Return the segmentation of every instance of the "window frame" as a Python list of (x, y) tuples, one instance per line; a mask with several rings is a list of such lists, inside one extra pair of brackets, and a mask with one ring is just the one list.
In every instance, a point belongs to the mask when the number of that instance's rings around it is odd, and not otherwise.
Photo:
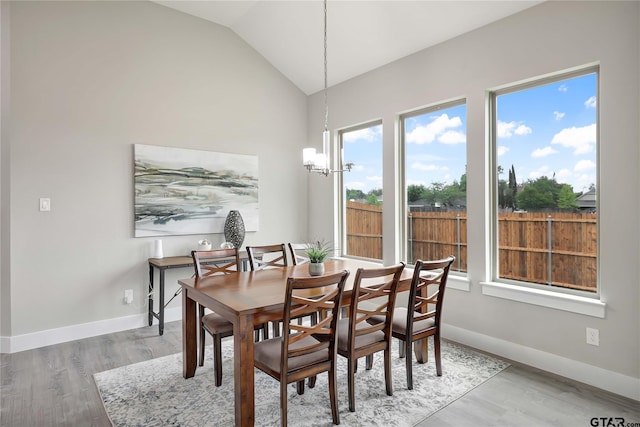
[[(338, 223), (336, 239), (339, 242), (338, 247), (340, 257), (359, 259), (375, 262), (382, 262), (384, 258), (384, 252), (381, 259), (367, 258), (345, 253), (347, 252), (346, 216), (346, 192), (344, 174), (349, 172), (336, 173), (337, 177), (336, 189), (340, 195), (337, 202), (337, 211)], [(380, 126), (383, 130), (383, 120), (379, 118), (343, 128), (337, 129), (335, 133), (336, 137), (336, 141), (339, 170), (343, 171), (345, 159), (344, 156), (344, 134), (377, 126)], [(382, 166), (381, 175), (384, 176), (384, 165), (382, 161)], [(384, 218), (384, 209), (381, 216)], [(383, 159), (383, 154), (381, 151), (381, 159)], [(384, 233), (382, 237), (384, 243)], [(354, 165), (357, 166), (357, 161)]]
[[(467, 97), (458, 97), (455, 98), (431, 104), (415, 109), (407, 111), (398, 115), (399, 145), (400, 188), (398, 188), (400, 194), (399, 215), (402, 220), (400, 222), (400, 259), (404, 261), (407, 265), (413, 266), (408, 259), (409, 252), (408, 243), (408, 214), (407, 175), (407, 171), (406, 128), (406, 121), (411, 118), (428, 114), (447, 109), (464, 105), (466, 116), (468, 111)], [(468, 272), (456, 271), (452, 269), (449, 274), (451, 279), (462, 281), (464, 290), (469, 290)], [(465, 122), (465, 137), (467, 134), (467, 119)], [(468, 154), (467, 142), (465, 142), (465, 148)]]
[(488, 276), (489, 280), (480, 282), (483, 294), (577, 313), (604, 318), (606, 305), (601, 299), (600, 262), (601, 220), (597, 217), (596, 269), (596, 291), (592, 292), (503, 278), (499, 277), (498, 197), (499, 178), (497, 172), (498, 160), (497, 151), (497, 98), (501, 95), (538, 87), (573, 78), (592, 74), (596, 74), (596, 142), (595, 146), (596, 170), (596, 212), (600, 213), (599, 203), (600, 179), (600, 72), (598, 64), (590, 64), (561, 72), (553, 73), (490, 89), (486, 93), (487, 126), (489, 142), (489, 164), (490, 204), (488, 213), (490, 238), (488, 242), (489, 266)]

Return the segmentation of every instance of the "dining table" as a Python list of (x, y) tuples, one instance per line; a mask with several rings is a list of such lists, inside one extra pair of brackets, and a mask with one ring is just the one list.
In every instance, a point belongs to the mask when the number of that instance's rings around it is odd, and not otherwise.
[[(223, 316), (233, 324), (234, 354), (234, 380), (235, 426), (253, 426), (255, 421), (254, 394), (254, 326), (283, 318), (283, 314), (287, 277), (309, 277), (309, 264), (300, 265), (229, 274), (179, 280), (182, 290), (183, 367), (183, 375), (185, 379), (194, 377), (197, 365), (197, 338), (198, 334), (197, 303)], [(348, 305), (357, 268), (380, 268), (382, 264), (363, 260), (347, 258), (339, 258), (325, 261), (325, 275), (345, 270), (350, 272), (343, 294), (343, 306)], [(399, 293), (410, 288), (413, 272), (412, 268), (405, 268), (400, 278)], [(426, 339), (414, 350), (419, 361), (426, 362)]]

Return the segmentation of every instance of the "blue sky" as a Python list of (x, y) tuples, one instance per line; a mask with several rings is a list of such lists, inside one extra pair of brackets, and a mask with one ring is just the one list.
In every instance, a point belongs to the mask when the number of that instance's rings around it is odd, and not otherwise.
[[(586, 75), (516, 92), (500, 95), (497, 100), (498, 133), (497, 138), (498, 163), (505, 171), (500, 179), (508, 179), (507, 170), (514, 165), (518, 183), (544, 176), (555, 177), (558, 182), (570, 184), (575, 192), (586, 191), (590, 184), (596, 184), (596, 73)], [(428, 186), (435, 182), (450, 184), (465, 174), (466, 156), (466, 106), (461, 105), (406, 118), (406, 162), (407, 184), (420, 184)], [(344, 159), (357, 164), (351, 172), (345, 174), (346, 187), (350, 189), (360, 189), (365, 192), (382, 186), (382, 125), (344, 133)]]

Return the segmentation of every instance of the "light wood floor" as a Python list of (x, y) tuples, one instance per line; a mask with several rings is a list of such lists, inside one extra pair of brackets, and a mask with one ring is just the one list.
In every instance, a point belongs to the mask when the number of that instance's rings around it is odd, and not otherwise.
[[(175, 353), (181, 352), (181, 325), (179, 321), (166, 324), (164, 336), (160, 337), (156, 326), (100, 336), (12, 354), (1, 354), (1, 403), (0, 426), (110, 426), (91, 374), (117, 367)], [(566, 426), (589, 427), (592, 417), (621, 417), (625, 419), (625, 426), (640, 427), (640, 403), (525, 366), (513, 365), (421, 423), (419, 427), (502, 426)]]

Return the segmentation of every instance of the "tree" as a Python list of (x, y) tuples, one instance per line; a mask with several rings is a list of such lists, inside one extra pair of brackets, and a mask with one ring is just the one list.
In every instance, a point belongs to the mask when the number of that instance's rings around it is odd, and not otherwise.
[(558, 200), (557, 207), (563, 209), (574, 209), (578, 208), (576, 200), (577, 198), (571, 186), (567, 184), (563, 184), (559, 191), (558, 196)]
[(366, 195), (361, 190), (357, 189), (346, 189), (346, 199), (349, 200), (358, 200), (365, 199)]
[(407, 187), (407, 197), (409, 202), (414, 202), (422, 198), (422, 196), (426, 189), (423, 185), (418, 185), (412, 184)]
[(575, 201), (576, 197), (571, 186), (567, 184), (560, 184), (553, 178), (549, 179), (545, 175), (533, 181), (528, 181), (524, 188), (517, 195), (517, 204), (519, 208), (530, 210), (553, 209), (559, 208), (568, 209), (577, 207)]
[(367, 197), (367, 204), (374, 205), (378, 206), (383, 204), (378, 200), (378, 198), (375, 194), (371, 194), (371, 192)]

